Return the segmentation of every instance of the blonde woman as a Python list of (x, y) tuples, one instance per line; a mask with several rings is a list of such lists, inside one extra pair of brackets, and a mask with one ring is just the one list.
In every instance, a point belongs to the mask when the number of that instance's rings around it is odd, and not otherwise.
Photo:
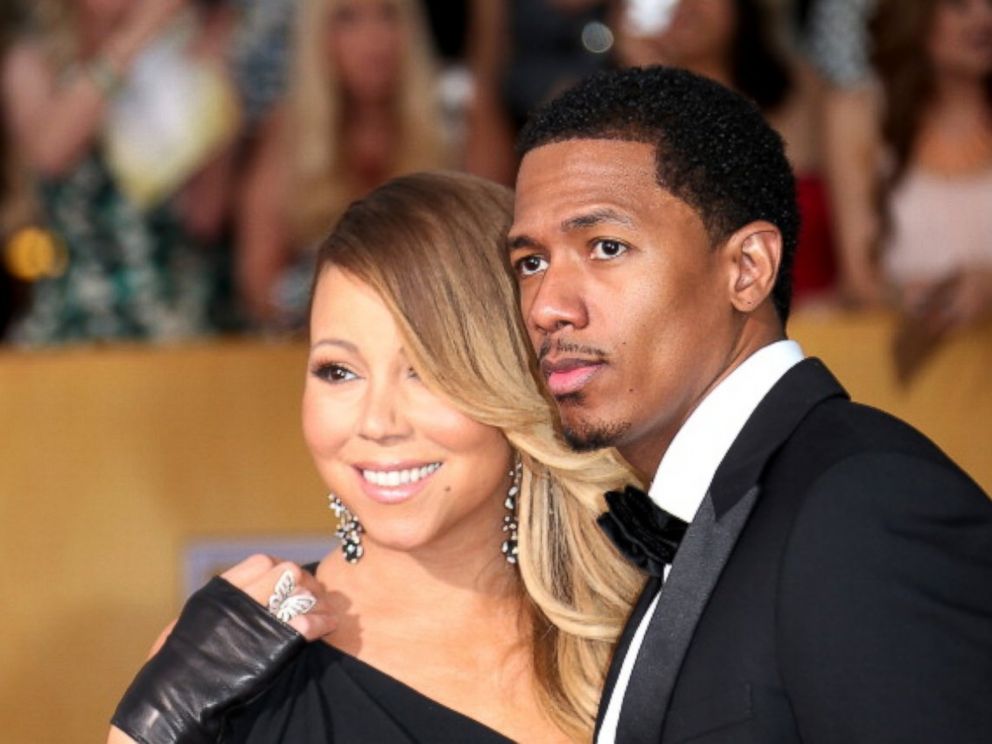
[[(248, 310), (259, 321), (278, 321), (304, 310), (311, 248), (349, 203), (396, 174), (444, 166), (431, 46), (417, 0), (302, 0), (297, 14), (291, 91), (286, 102), (275, 110), (261, 130), (247, 173), (238, 226), (240, 288)], [(302, 257), (304, 281), (293, 282), (294, 274), (285, 270)]]
[(310, 571), (256, 556), (193, 596), (171, 637), (140, 673), (117, 710), (111, 742), (203, 741), (260, 742), (424, 742), (589, 741), (611, 650), (642, 582), (641, 577), (611, 546), (595, 524), (606, 492), (632, 479), (610, 450), (576, 455), (562, 443), (547, 395), (532, 375), (534, 362), (516, 306), (514, 283), (505, 261), (504, 237), (513, 209), (509, 190), (474, 177), (454, 174), (419, 174), (396, 179), (350, 207), (319, 251), (310, 321), (310, 352), (303, 403), (304, 436), (342, 522), (342, 545)]

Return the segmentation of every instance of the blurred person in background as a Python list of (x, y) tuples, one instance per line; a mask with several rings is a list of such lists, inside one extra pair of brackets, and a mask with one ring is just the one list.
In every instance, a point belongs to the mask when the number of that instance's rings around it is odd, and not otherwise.
[[(767, 0), (689, 0), (670, 3), (669, 18), (659, 17), (656, 28), (638, 28), (635, 14), (619, 14), (614, 25), (618, 32), (616, 56), (622, 66), (661, 64), (681, 67), (706, 76), (752, 99), (786, 142), (786, 151), (795, 172), (802, 224), (792, 277), (794, 302), (800, 307), (805, 301), (826, 299), (833, 288), (836, 273), (827, 187), (822, 175), (819, 80), (797, 54), (791, 53), (785, 20)], [(623, 11), (630, 0), (617, 6)]]
[(895, 289), (900, 307), (936, 333), (982, 321), (992, 310), (992, 16), (990, 0), (917, 0), (913, 3), (881, 1), (873, 25), (873, 59), (882, 94), (876, 105), (879, 145), (874, 163), (877, 193), (876, 214), (862, 217), (876, 228), (876, 243), (863, 246), (862, 260), (880, 271), (884, 282)]
[(855, 307), (884, 306), (894, 301), (917, 331), (937, 338), (953, 328), (975, 322), (987, 315), (992, 296), (988, 209), (992, 199), (992, 41), (988, 0), (913, 0), (907, 3), (884, 0), (818, 0), (811, 9), (810, 56), (830, 84), (825, 113), (828, 159), (840, 254), (841, 284), (845, 299)]
[(200, 15), (184, 0), (42, 0), (30, 6), (31, 22), (5, 55), (2, 64), (2, 100), (10, 139), (36, 184), (37, 215), (47, 235), (51, 266), (36, 277), (29, 307), (12, 329), (12, 340), (28, 345), (92, 340), (185, 338), (212, 331), (211, 313), (222, 256), (203, 247), (216, 235), (227, 197), (224, 174), (209, 165), (219, 146), (213, 133), (197, 141), (197, 132), (229, 132), (233, 113), (214, 97), (220, 83), (203, 90), (204, 121), (191, 117), (184, 83), (198, 84), (191, 74), (216, 67), (223, 54), (224, 26), (212, 12), (216, 3), (199, 3)]
[(297, 8), (292, 69), (288, 99), (273, 110), (261, 130), (249, 162), (239, 203), (237, 277), (244, 303), (255, 321), (267, 326), (297, 326), (304, 320), (314, 245), (350, 202), (397, 174), (447, 165), (437, 95), (433, 51), (418, 0), (302, 0)]
[[(992, 5), (986, 0), (914, 0), (908, 3), (885, 0), (821, 0), (812, 9), (810, 49), (816, 64), (830, 82), (825, 108), (826, 147), (838, 238), (841, 294), (849, 305), (861, 308), (896, 306), (901, 315), (893, 343), (896, 377), (905, 384), (952, 330), (981, 322), (992, 309), (992, 243), (988, 240), (992, 197)], [(832, 62), (826, 51), (836, 50)]]
[(885, 291), (876, 274), (863, 260), (863, 245), (872, 240), (871, 225), (859, 216), (874, 200), (871, 167), (874, 145), (869, 134), (873, 128), (873, 101), (876, 97), (869, 55), (868, 22), (875, 10), (875, 0), (813, 0), (808, 11), (808, 23), (804, 39), (805, 55), (823, 81), (825, 88), (823, 103), (824, 170), (828, 182), (833, 223), (838, 274), (837, 293), (841, 303), (852, 308), (870, 308), (882, 305)]
[(875, 0), (808, 0), (803, 3), (797, 3), (797, 9), (802, 18), (803, 32), (802, 43), (804, 55), (823, 78), (832, 86), (838, 89), (855, 89), (869, 84), (871, 79), (871, 67), (869, 59), (868, 22), (875, 8)]
[(282, 99), (288, 86), (294, 19), (300, 0), (229, 0), (239, 19), (232, 35), (229, 52), (231, 71), (241, 98), (246, 130), (250, 137), (255, 126), (263, 122), (273, 106)]
[(609, 3), (604, 0), (470, 0), (468, 53), (474, 88), (466, 118), (467, 132), (464, 165), (469, 172), (509, 185), (514, 182), (518, 160), (515, 151), (516, 135), (531, 110), (579, 80), (605, 66), (611, 37), (604, 24)]
[(227, 742), (296, 744), (414, 742), (435, 744), (590, 741), (606, 667), (643, 575), (621, 557), (595, 523), (603, 507), (603, 492), (634, 478), (611, 450), (578, 454), (567, 450), (549, 397), (533, 373), (536, 364), (519, 314), (504, 243), (514, 201), (508, 189), (466, 174), (422, 173), (396, 178), (350, 207), (317, 252), (302, 419), (305, 439), (341, 522), (342, 547), (307, 569), (256, 555), (207, 584), (189, 600), (171, 633), (132, 684), (114, 714), (110, 742)]

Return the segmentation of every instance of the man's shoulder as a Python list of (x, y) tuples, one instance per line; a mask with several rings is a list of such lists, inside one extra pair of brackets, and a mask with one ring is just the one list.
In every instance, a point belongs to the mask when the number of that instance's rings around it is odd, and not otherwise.
[(880, 409), (843, 398), (832, 398), (813, 408), (796, 429), (792, 438), (805, 446), (815, 445), (833, 452), (840, 457), (888, 453), (898, 453), (908, 457), (923, 459), (952, 468), (957, 469), (957, 465), (928, 437), (909, 423)]
[(925, 435), (909, 423), (880, 409), (843, 398), (832, 398), (813, 408), (796, 429), (793, 437), (818, 439), (826, 443), (834, 442), (839, 448), (853, 452), (887, 451), (896, 450), (926, 458), (935, 458), (950, 462), (949, 458)]
[(819, 359), (809, 358), (790, 369), (771, 389), (758, 405), (714, 475), (711, 490), (718, 515), (730, 508), (747, 487), (758, 484), (765, 493), (762, 502), (781, 500), (773, 494), (783, 492), (788, 511), (792, 511), (809, 489), (823, 474), (842, 463), (847, 468), (870, 471), (878, 463), (896, 456), (904, 462), (936, 468), (951, 473), (969, 489), (981, 494), (981, 489), (927, 437), (909, 424), (879, 409), (852, 402), (841, 384)]
[(891, 500), (901, 501), (909, 491), (953, 502), (953, 493), (972, 503), (976, 497), (988, 502), (988, 497), (970, 476), (966, 473), (931, 440), (910, 424), (884, 411), (843, 398), (831, 398), (813, 408), (797, 427), (769, 469), (769, 476), (786, 483), (803, 481), (801, 491), (805, 497), (812, 492), (824, 497), (824, 482), (843, 483), (846, 494), (835, 497), (843, 500), (855, 498), (881, 503)]

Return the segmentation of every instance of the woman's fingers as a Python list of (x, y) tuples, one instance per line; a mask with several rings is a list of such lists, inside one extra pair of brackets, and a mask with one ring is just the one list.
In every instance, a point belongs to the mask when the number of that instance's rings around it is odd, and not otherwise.
[(288, 561), (274, 562), (266, 571), (258, 574), (239, 587), (261, 604), (268, 607), (275, 597), (285, 598), (294, 593), (300, 587), (306, 573), (299, 565)]
[(299, 615), (291, 619), (288, 624), (292, 627), (309, 641), (315, 641), (333, 632), (337, 626), (337, 618), (327, 606), (319, 601), (309, 613)]
[(225, 572), (222, 577), (241, 590), (300, 633), (309, 641), (315, 640), (332, 632), (336, 626), (336, 618), (330, 602), (328, 593), (316, 578), (297, 564), (286, 561), (278, 561), (270, 556), (259, 554), (250, 557)]
[(270, 556), (262, 554), (254, 554), (222, 573), (221, 577), (240, 589), (245, 590), (245, 587), (261, 578), (279, 562)]

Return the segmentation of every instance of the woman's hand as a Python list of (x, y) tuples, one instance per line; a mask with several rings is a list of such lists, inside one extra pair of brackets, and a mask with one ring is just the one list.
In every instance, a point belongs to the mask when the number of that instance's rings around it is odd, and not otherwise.
[(876, 273), (867, 269), (843, 273), (838, 282), (838, 295), (843, 306), (852, 310), (867, 311), (885, 307), (887, 303), (887, 290), (884, 280)]
[(297, 565), (257, 554), (210, 581), (189, 598), (173, 628), (137, 675), (118, 706), (112, 720), (111, 743), (132, 740), (150, 744), (204, 744), (217, 740), (229, 711), (264, 691), (308, 642), (326, 635), (334, 629), (335, 622), (328, 595), (316, 579)]
[(280, 561), (267, 555), (255, 554), (221, 574), (222, 578), (251, 597), (262, 606), (267, 608), (270, 597), (274, 594), (277, 583), (285, 573), (289, 573), (297, 589), (295, 593), (311, 595), (316, 601), (312, 609), (289, 620), (288, 624), (309, 641), (316, 640), (332, 632), (336, 626), (336, 621), (331, 610), (328, 593), (315, 577), (294, 563)]
[(93, 147), (102, 130), (107, 103), (115, 88), (125, 77), (135, 58), (188, 4), (188, 0), (133, 0), (123, 19), (108, 33), (95, 40), (97, 47), (89, 58), (78, 60), (77, 74), (66, 76), (66, 70), (55, 67), (45, 45), (35, 40), (25, 40), (14, 45), (4, 58), (0, 80), (0, 98), (15, 149), (19, 151), (27, 167), (43, 177), (60, 178), (70, 171)]
[(121, 22), (116, 33), (111, 40), (111, 49), (105, 50), (112, 56), (119, 54), (121, 58), (113, 60), (126, 68), (135, 55), (174, 21), (180, 11), (188, 6), (188, 0), (135, 0)]
[(955, 327), (960, 327), (981, 323), (992, 314), (992, 268), (980, 267), (969, 267), (962, 270), (951, 296), (946, 311)]
[(902, 306), (907, 314), (925, 323), (932, 331), (941, 333), (954, 329), (980, 323), (992, 314), (992, 269), (984, 266), (971, 266), (962, 269), (955, 274), (937, 282), (909, 285), (902, 287)]

